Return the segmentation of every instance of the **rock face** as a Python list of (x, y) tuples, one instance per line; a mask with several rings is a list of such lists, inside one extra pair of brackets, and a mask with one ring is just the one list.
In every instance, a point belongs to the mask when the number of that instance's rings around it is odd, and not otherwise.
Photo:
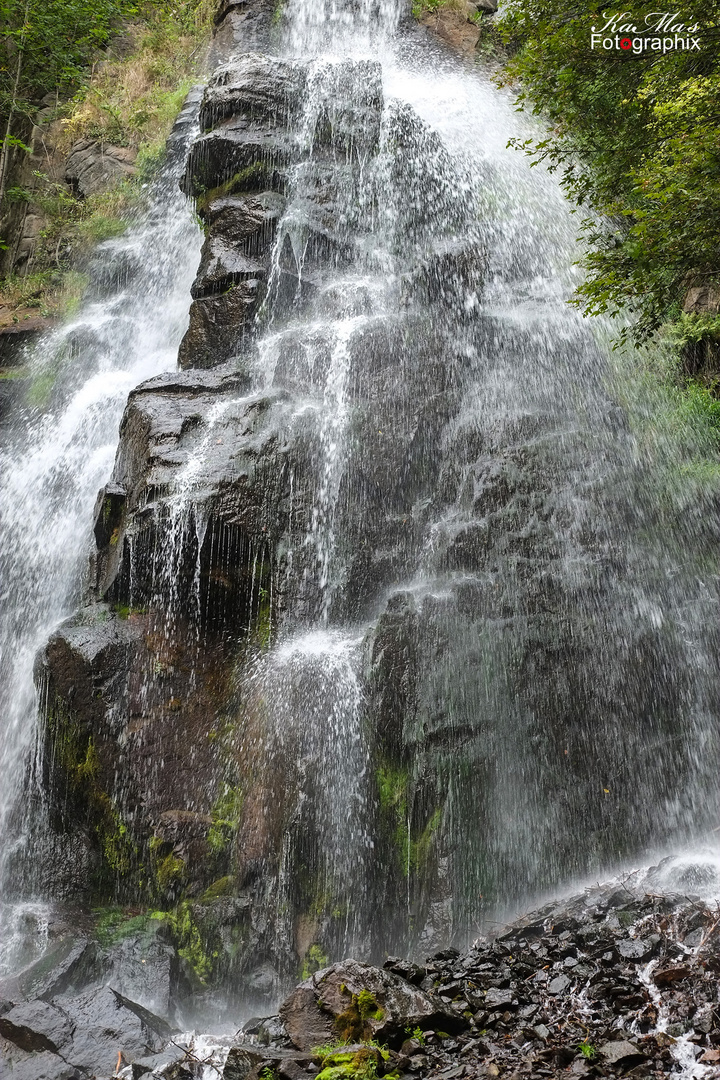
[[(499, 194), (490, 173), (467, 173), (407, 104), (384, 100), (381, 67), (372, 60), (319, 63), (273, 56), (269, 49), (270, 3), (235, 3), (222, 8), (217, 42), (233, 40), (199, 104), (200, 134), (189, 155), (182, 188), (194, 198), (206, 235), (178, 370), (137, 386), (128, 399), (113, 476), (97, 499), (91, 591), (87, 606), (53, 635), (37, 667), (44, 708), (43, 773), (49, 816), (40, 876), (68, 901), (137, 902), (164, 914), (179, 943), (187, 980), (210, 1009), (215, 985), (230, 985), (264, 1006), (301, 971), (308, 976), (350, 951), (366, 962), (400, 946), (423, 953), (466, 939), (479, 919), (523, 894), (535, 894), (697, 818), (697, 792), (713, 790), (713, 739), (706, 707), (720, 649), (701, 578), (689, 569), (670, 576), (655, 545), (668, 529), (648, 504), (634, 434), (607, 392), (605, 361), (583, 326), (567, 320), (554, 295), (526, 301), (551, 272), (546, 257), (524, 242), (499, 265), (491, 245), (505, 243), (506, 221), (484, 221)], [(296, 1001), (320, 1033), (330, 1024), (309, 982)], [(565, 1001), (573, 976), (563, 968), (547, 984), (551, 1001)], [(676, 553), (698, 526), (678, 524)], [(512, 1011), (500, 984), (492, 1006)], [(486, 274), (496, 292), (482, 303)]]
[(80, 140), (73, 145), (67, 158), (65, 170), (65, 179), (73, 190), (82, 197), (107, 190), (122, 180), (131, 178), (135, 173), (134, 163), (136, 152), (127, 148), (111, 146), (92, 140)]
[(33, 1001), (17, 1005), (0, 1018), (0, 1034), (9, 1046), (3, 1057), (13, 1076), (70, 1080), (77, 1078), (114, 1074), (119, 1061), (141, 1059), (158, 1052), (165, 1046), (171, 1033), (164, 1021), (109, 988), (76, 997), (64, 997), (56, 1002)]

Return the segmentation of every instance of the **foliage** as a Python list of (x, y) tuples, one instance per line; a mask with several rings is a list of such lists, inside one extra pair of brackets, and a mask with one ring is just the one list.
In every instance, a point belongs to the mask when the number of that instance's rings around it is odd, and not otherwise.
[(208, 845), (213, 853), (217, 856), (227, 852), (231, 845), (238, 828), (243, 802), (242, 788), (225, 783), (221, 792), (214, 805), (211, 813), (212, 823), (208, 833)]
[(370, 1021), (374, 1020), (378, 1021), (383, 1019), (384, 1012), (369, 990), (363, 989), (357, 994), (350, 994), (350, 1001), (345, 1010), (336, 1017), (335, 1025), (341, 1038), (346, 1041), (367, 1041), (372, 1037), (373, 1031)]
[(0, 117), (6, 123), (11, 109), (31, 120), (37, 104), (42, 97), (52, 91), (62, 94), (82, 83), (97, 50), (107, 45), (114, 24), (118, 18), (136, 13), (136, 5), (130, 0), (11, 0), (0, 0), (0, 14), (3, 30), (5, 62), (0, 67)]
[(162, 859), (156, 869), (155, 874), (156, 880), (160, 890), (164, 893), (178, 885), (183, 879), (185, 871), (185, 864), (183, 860), (171, 853)]
[[(77, 139), (93, 139), (137, 149), (135, 178), (80, 200), (63, 184), (35, 171), (30, 190), (14, 184), (5, 193), (6, 208), (19, 201), (33, 203), (31, 213), (39, 212), (46, 221), (34, 251), (30, 277), (37, 280), (37, 274), (54, 274), (40, 294), (43, 315), (65, 317), (72, 313), (52, 296), (64, 274), (79, 268), (95, 244), (121, 235), (143, 196), (143, 189), (163, 163), (168, 132), (203, 59), (202, 47), (209, 34), (214, 0), (178, 0), (173, 4), (124, 0), (52, 0), (42, 7), (37, 0), (0, 0), (4, 26), (6, 63), (0, 62), (0, 117), (7, 144), (18, 145), (17, 132), (28, 133), (43, 94), (54, 93), (56, 105), (49, 119), (62, 128), (61, 135), (51, 137), (59, 152), (66, 152)], [(0, 282), (0, 303), (11, 308), (16, 321), (28, 315), (22, 304), (12, 301), (13, 282)], [(7, 178), (8, 154), (0, 152), (0, 192)], [(30, 16), (23, 22), (26, 6)]]
[(329, 958), (320, 945), (316, 944), (312, 944), (309, 948), (304, 958), (300, 978), (305, 981), (311, 975), (327, 966), (329, 962)]
[(99, 943), (105, 947), (111, 946), (131, 936), (138, 938), (151, 937), (152, 917), (147, 913), (138, 914), (136, 909), (134, 911), (117, 907), (95, 909), (93, 913), (95, 919), (94, 932)]
[(586, 1060), (593, 1060), (596, 1056), (595, 1048), (588, 1042), (584, 1041), (578, 1045), (578, 1050)]
[(44, 269), (24, 275), (14, 274), (0, 282), (0, 295), (2, 304), (10, 309), (10, 321), (16, 324), (27, 318), (38, 315), (45, 317), (69, 317), (75, 312), (87, 283), (85, 275), (76, 271), (70, 271), (63, 273), (56, 269)]
[(48, 705), (46, 719), (47, 759), (52, 762), (53, 782), (57, 811), (62, 817), (70, 813), (75, 821), (85, 821), (101, 853), (102, 862), (94, 884), (97, 897), (112, 895), (118, 882), (127, 877), (137, 867), (138, 849), (120, 811), (106, 789), (97, 748), (93, 737), (69, 709), (60, 697)]
[(313, 1057), (318, 1058), (322, 1060), (346, 1047), (349, 1043), (337, 1040), (335, 1043), (322, 1044), (311, 1048), (311, 1053)]
[(184, 901), (173, 910), (165, 915), (169, 927), (178, 945), (178, 955), (186, 961), (201, 984), (206, 985), (213, 971), (215, 956), (208, 955), (202, 936), (191, 906), (188, 902)]
[(348, 1050), (346, 1043), (335, 1046), (318, 1047), (313, 1049), (313, 1056), (320, 1059), (321, 1069), (317, 1077), (326, 1080), (373, 1080), (377, 1075), (379, 1065), (383, 1063), (383, 1073), (390, 1080), (396, 1080), (397, 1072), (384, 1073), (384, 1063), (389, 1059), (389, 1052), (371, 1040), (360, 1040), (364, 1044), (358, 1049)]
[(415, 18), (421, 19), (428, 15), (434, 14), (443, 9), (447, 9), (460, 12), (465, 13), (467, 5), (464, 0), (413, 0), (412, 7), (412, 13)]
[(436, 807), (420, 830), (409, 811), (408, 796), (409, 777), (406, 769), (385, 764), (378, 769), (377, 775), (378, 793), (381, 813), (392, 829), (392, 839), (398, 855), (400, 871), (406, 877), (424, 867), (428, 861), (435, 835), (442, 821), (442, 807)]
[[(164, 48), (169, 32), (176, 39), (182, 35), (193, 36), (206, 30), (212, 8), (207, 0), (176, 0), (175, 4), (145, 3), (130, 0), (0, 0), (0, 19), (3, 29), (5, 62), (0, 67), (0, 118), (6, 120), (14, 98), (14, 111), (32, 121), (39, 101), (51, 92), (59, 98), (87, 86), (93, 67), (111, 42), (113, 34), (131, 19), (148, 31), (144, 35), (147, 47), (156, 54), (155, 81), (160, 74), (171, 77), (172, 59)], [(113, 115), (113, 100), (107, 101), (108, 119)], [(116, 112), (116, 120), (124, 121)]]
[[(582, 225), (591, 248), (586, 258), (587, 276), (575, 298), (586, 313), (630, 311), (634, 321), (621, 329), (620, 338), (645, 339), (672, 313), (680, 295), (691, 285), (717, 281), (720, 270), (720, 187), (716, 182), (720, 166), (720, 53), (716, 47), (720, 26), (720, 4), (713, 0), (702, 8), (699, 50), (637, 53), (591, 49), (591, 26), (605, 23), (600, 9), (589, 0), (511, 0), (499, 25), (506, 43), (513, 53), (501, 81), (520, 80), (519, 106), (541, 114), (550, 122), (548, 137), (516, 143), (535, 159), (561, 171), (561, 181), (570, 198), (589, 213)], [(643, 27), (644, 9), (624, 20)]]

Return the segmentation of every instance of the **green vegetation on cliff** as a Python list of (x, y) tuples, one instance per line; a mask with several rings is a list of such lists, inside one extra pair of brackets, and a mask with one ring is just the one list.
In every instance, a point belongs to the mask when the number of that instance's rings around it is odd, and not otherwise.
[[(615, 11), (581, 0), (509, 0), (499, 24), (510, 55), (502, 79), (519, 83), (519, 102), (550, 122), (546, 136), (520, 144), (530, 156), (561, 171), (561, 182), (568, 196), (586, 215), (582, 225), (589, 244), (584, 281), (575, 300), (588, 313), (630, 313), (631, 319), (619, 336), (645, 340), (662, 325), (672, 321), (690, 362), (698, 370), (715, 357), (714, 343), (720, 340), (715, 291), (720, 283), (720, 56), (717, 46), (720, 29), (720, 4), (711, 2), (698, 11), (689, 8), (672, 17), (671, 24), (694, 25), (696, 15), (699, 30), (677, 34), (692, 46), (663, 52), (656, 47), (631, 43), (646, 40), (650, 31), (636, 34), (620, 27), (645, 28), (645, 9), (636, 7), (591, 42), (592, 30), (601, 31)], [(693, 313), (679, 318), (683, 301), (691, 288), (710, 288)], [(602, 48), (602, 41), (613, 38), (613, 49)]]
[[(0, 0), (4, 52), (0, 65), (0, 249), (6, 249), (8, 276), (0, 285), (0, 305), (9, 310), (5, 321), (17, 322), (33, 314), (68, 316), (79, 299), (78, 274), (68, 278), (95, 244), (123, 232), (128, 215), (142, 197), (142, 189), (162, 160), (167, 136), (189, 88), (202, 68), (215, 0), (179, 0), (170, 4), (124, 0), (52, 0), (42, 5), (36, 0)], [(64, 180), (64, 160), (81, 139), (123, 149), (131, 176), (91, 193), (72, 190)], [(42, 221), (29, 258), (14, 265), (16, 241), (27, 213), (12, 210), (15, 205)], [(44, 109), (41, 128), (33, 129), (41, 105)]]

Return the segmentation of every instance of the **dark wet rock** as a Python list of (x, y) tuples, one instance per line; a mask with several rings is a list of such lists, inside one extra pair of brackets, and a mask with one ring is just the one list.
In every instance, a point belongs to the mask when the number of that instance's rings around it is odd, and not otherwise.
[(311, 1055), (296, 1052), (288, 1049), (269, 1046), (256, 1046), (249, 1043), (232, 1046), (228, 1054), (223, 1074), (224, 1080), (245, 1080), (251, 1073), (255, 1075), (265, 1067), (288, 1080), (300, 1080), (302, 1075), (307, 1075), (306, 1069), (311, 1063), (312, 1059)]
[(66, 1061), (60, 1056), (46, 1051), (13, 1057), (4, 1054), (0, 1044), (0, 1065), (5, 1061), (11, 1071), (7, 1074), (14, 1080), (88, 1080), (91, 1074), (87, 1070), (77, 1068)]
[(319, 1007), (317, 995), (313, 986), (299, 986), (280, 1007), (279, 1016), (293, 1043), (301, 1049), (310, 1049), (314, 1046), (331, 1043), (337, 1039), (337, 1035), (332, 1016)]
[(548, 993), (555, 995), (558, 995), (564, 993), (570, 985), (570, 979), (564, 975), (559, 975), (549, 981), (548, 986)]
[(690, 966), (686, 964), (675, 965), (661, 968), (653, 973), (653, 981), (657, 986), (662, 987), (669, 986), (677, 982), (685, 980), (691, 976), (692, 970)]
[(308, 65), (292, 60), (287, 61), (259, 54), (248, 54), (220, 67), (212, 75), (202, 103), (199, 118), (200, 129), (204, 132), (212, 129), (228, 117), (241, 115), (248, 121), (289, 126), (292, 122), (306, 85)]
[(248, 128), (242, 121), (227, 120), (219, 127), (200, 137), (194, 145), (189, 158), (187, 175), (184, 185), (185, 192), (197, 196), (210, 192), (216, 195), (231, 195), (268, 191), (283, 193), (287, 188), (289, 167), (295, 158), (295, 148), (290, 136), (285, 133)]
[(5, 1051), (0, 1044), (0, 1072), (5, 1075), (3, 1061), (11, 1067), (10, 1075), (29, 1080), (71, 1080), (114, 1075), (120, 1056), (128, 1062), (162, 1052), (172, 1033), (170, 1027), (159, 1017), (106, 986), (75, 996), (64, 995), (50, 1002), (34, 1000), (16, 1005), (0, 1019), (0, 1035), (22, 1051), (19, 1057), (13, 1050)]
[(618, 948), (619, 954), (626, 959), (641, 960), (651, 955), (653, 951), (653, 943), (640, 939), (628, 939), (619, 943)]
[(181, 980), (177, 953), (164, 921), (148, 919), (135, 932), (118, 935), (120, 939), (106, 947), (102, 956), (103, 980), (126, 998), (143, 1006), (164, 1021), (174, 1024)]
[[(41, 957), (8, 982), (8, 992), (17, 999), (41, 998), (46, 1000), (84, 985), (93, 978), (97, 967), (98, 944), (87, 936), (88, 926), (82, 932), (62, 931)], [(84, 918), (81, 923), (88, 923)]]
[[(225, 1080), (258, 1080), (269, 1071), (283, 1080), (307, 1080), (321, 1069), (347, 1068), (348, 1062), (373, 1061), (377, 1077), (399, 1070), (421, 1080), (432, 1077), (455, 1080), (468, 1076), (618, 1076), (649, 1068), (658, 1076), (676, 1076), (675, 1039), (688, 1035), (702, 1064), (716, 1065), (720, 1036), (714, 972), (720, 953), (716, 916), (700, 902), (636, 890), (632, 923), (622, 926), (623, 905), (613, 902), (612, 889), (599, 887), (546, 907), (513, 925), (494, 940), (481, 939), (464, 955), (448, 948), (428, 959), (423, 968), (394, 956), (385, 971), (350, 959), (326, 968), (299, 985), (282, 1006), (279, 1017), (266, 1016), (248, 1022), (220, 1071)], [(21, 1077), (31, 1080), (30, 1061), (50, 1080), (111, 1074), (121, 1052), (125, 1077), (168, 1064), (164, 1074), (182, 1080), (200, 1080), (197, 1056), (168, 1041), (172, 1030), (159, 1018), (108, 987), (87, 993), (12, 1006), (0, 1020), (0, 1034), (8, 1034), (2, 1023), (11, 1024), (14, 1041), (2, 1053)], [(640, 920), (645, 942), (658, 937), (660, 954), (671, 954), (688, 930), (704, 929), (704, 943), (683, 959), (684, 978), (658, 986), (654, 1000), (647, 994), (646, 960), (622, 956), (621, 945), (635, 940), (629, 930)], [(539, 981), (535, 976), (559, 970), (571, 949), (590, 972), (587, 982), (567, 985), (562, 994), (553, 992), (553, 978)], [(424, 992), (398, 972), (414, 975), (425, 969), (439, 992)], [(458, 1016), (456, 1009), (476, 998), (489, 1006), (474, 1016)], [(606, 997), (592, 1000), (586, 990), (605, 984)], [(381, 1052), (376, 1043), (399, 1048)], [(480, 990), (483, 980), (496, 984)], [(661, 1020), (668, 1033), (656, 1030)], [(48, 1048), (59, 1047), (61, 1058)]]
[(231, 287), (243, 281), (255, 279), (264, 274), (264, 267), (260, 262), (236, 250), (219, 237), (210, 237), (203, 248), (200, 269), (192, 293), (195, 299), (226, 292)]
[(243, 263), (248, 272), (246, 278), (223, 294), (206, 296), (193, 302), (190, 312), (190, 324), (180, 348), (179, 361), (181, 368), (211, 368), (221, 365), (240, 351), (245, 335), (249, 330), (259, 299), (259, 276), (250, 277), (249, 262)]
[(56, 1053), (66, 1046), (72, 1034), (74, 1026), (67, 1014), (51, 1004), (36, 1000), (17, 1005), (0, 1018), (0, 1034), (24, 1050), (30, 1052), (48, 1051)]
[(646, 1056), (635, 1044), (625, 1040), (618, 1040), (605, 1043), (598, 1048), (598, 1053), (609, 1065), (621, 1065), (627, 1068), (631, 1068), (645, 1060)]
[(387, 970), (411, 983), (418, 985), (422, 982), (426, 974), (426, 969), (417, 964), (411, 962), (398, 957), (389, 956), (383, 966)]
[(108, 1075), (114, 1072), (121, 1051), (129, 1061), (162, 1051), (171, 1033), (169, 1026), (160, 1018), (109, 988), (98, 991), (62, 1000), (62, 1008), (74, 1026), (72, 1038), (63, 1048), (63, 1056), (75, 1066)]
[[(226, 245), (237, 245), (242, 252), (250, 257), (266, 252), (274, 237), (276, 224), (285, 205), (285, 200), (275, 192), (262, 192), (255, 195), (217, 198), (202, 205), (201, 210), (202, 218), (211, 238), (219, 237)], [(202, 274), (202, 264), (198, 274)]]

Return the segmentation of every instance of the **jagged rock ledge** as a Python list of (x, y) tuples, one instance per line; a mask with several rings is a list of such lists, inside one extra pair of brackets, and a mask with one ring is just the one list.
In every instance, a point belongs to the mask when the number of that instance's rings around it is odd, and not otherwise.
[[(700, 865), (684, 871), (680, 862), (667, 861), (637, 878), (600, 886), (544, 907), (504, 928), (492, 941), (480, 937), (465, 954), (451, 948), (434, 954), (422, 965), (390, 956), (382, 969), (349, 959), (319, 970), (295, 988), (274, 1016), (251, 1019), (231, 1038), (178, 1034), (173, 1001), (166, 998), (163, 1018), (124, 995), (116, 986), (128, 983), (128, 963), (142, 951), (142, 941), (125, 938), (126, 970), (116, 956), (111, 985), (98, 985), (104, 976), (96, 944), (92, 964), (78, 947), (31, 975), (26, 972), (0, 989), (0, 1066), (14, 1080), (92, 1080), (163, 1077), (167, 1080), (202, 1080), (212, 1074), (227, 1080), (357, 1080), (441, 1077), (446, 1080), (476, 1077), (657, 1076), (716, 1077), (720, 1072), (720, 941), (718, 909), (696, 895), (663, 891), (674, 872), (676, 887), (700, 882), (712, 872)], [(23, 988), (35, 987), (36, 997), (19, 1001)]]

